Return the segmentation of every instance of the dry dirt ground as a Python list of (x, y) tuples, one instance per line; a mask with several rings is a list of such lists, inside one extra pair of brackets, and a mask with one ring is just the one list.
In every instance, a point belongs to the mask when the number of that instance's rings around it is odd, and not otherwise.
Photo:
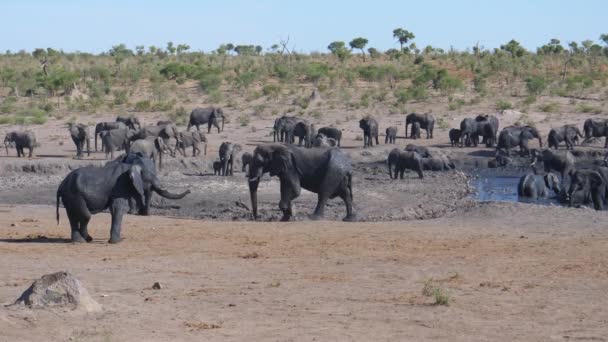
[[(361, 223), (341, 223), (345, 208), (339, 199), (328, 203), (327, 221), (311, 222), (306, 219), (316, 203), (316, 195), (306, 192), (295, 202), (297, 222), (278, 223), (278, 180), (266, 178), (260, 186), (260, 208), (264, 222), (250, 223), (245, 175), (238, 171), (234, 177), (213, 176), (210, 166), (222, 141), (240, 142), (248, 152), (260, 143), (270, 141), (271, 118), (253, 120), (247, 128), (232, 119), (222, 134), (210, 133), (208, 156), (169, 158), (160, 178), (170, 189), (191, 189), (193, 193), (181, 201), (153, 201), (153, 217), (127, 216), (123, 225), (124, 243), (109, 246), (109, 214), (98, 214), (90, 221), (94, 244), (74, 245), (65, 240), (70, 233), (64, 209), (60, 209), (61, 221), (57, 226), (54, 217), (55, 192), (60, 180), (72, 169), (86, 164), (102, 165), (103, 154), (95, 153), (81, 161), (71, 159), (75, 152), (63, 121), (51, 121), (35, 130), (41, 146), (32, 160), (0, 155), (0, 304), (11, 304), (33, 280), (45, 274), (65, 270), (79, 278), (104, 309), (98, 313), (57, 310), (33, 310), (12, 306), (0, 308), (0, 341), (93, 341), (270, 340), (275, 341), (378, 340), (497, 341), (608, 340), (608, 222), (608, 212), (518, 203), (479, 203), (472, 200), (469, 171), (485, 165), (494, 152), (485, 148), (448, 148), (447, 128), (435, 129), (435, 139), (414, 142), (439, 148), (457, 158), (463, 171), (427, 172), (423, 181), (408, 172), (405, 180), (389, 180), (384, 160), (392, 146), (382, 144), (363, 151), (356, 118), (340, 124), (344, 131), (343, 149), (354, 162), (354, 196)], [(529, 115), (546, 135), (549, 127), (574, 122), (582, 126), (583, 117)], [(424, 286), (437, 288), (449, 297), (449, 305), (434, 305), (435, 299), (422, 294)], [(403, 136), (403, 115), (378, 116), (382, 133), (387, 125), (398, 125)], [(503, 127), (521, 119), (521, 113), (507, 112), (498, 116)], [(315, 121), (318, 128), (338, 121), (330, 116)], [(449, 126), (456, 127), (465, 114), (450, 119)], [(109, 116), (96, 116), (93, 121), (114, 120)], [(163, 289), (152, 290), (153, 282), (161, 282)], [(397, 147), (414, 141), (399, 139)], [(146, 117), (147, 123), (154, 123), (159, 117)], [(584, 148), (603, 151), (599, 146)]]

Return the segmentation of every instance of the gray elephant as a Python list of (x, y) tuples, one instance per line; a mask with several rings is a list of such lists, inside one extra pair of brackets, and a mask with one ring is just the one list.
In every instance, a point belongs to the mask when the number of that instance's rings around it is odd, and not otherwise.
[(547, 141), (548, 143), (548, 147), (558, 149), (559, 145), (564, 140), (566, 144), (566, 149), (573, 149), (575, 141), (578, 140), (578, 137), (583, 137), (579, 129), (574, 125), (564, 125), (557, 128), (552, 128), (549, 133)]
[(207, 155), (207, 139), (205, 135), (199, 131), (194, 132), (180, 132), (177, 137), (175, 149), (178, 150), (185, 158), (185, 149), (192, 146), (192, 156), (194, 157), (200, 154), (201, 150), (199, 145), (204, 144), (204, 155)]
[(163, 140), (169, 151), (171, 156), (174, 157), (175, 155), (175, 150), (171, 146), (170, 139), (175, 139), (179, 145), (179, 133), (176, 126), (172, 124), (168, 124), (163, 126), (144, 126), (143, 128), (136, 130), (134, 134), (130, 138), (131, 141), (142, 139), (151, 138), (161, 137)]
[[(275, 120), (274, 129), (273, 136), (274, 134), (274, 141), (285, 142), (289, 144), (294, 143), (296, 134), (295, 135), (296, 126), (301, 122), (308, 122), (300, 118), (288, 116), (283, 115), (283, 116)], [(300, 127), (299, 131), (299, 135), (305, 136), (306, 131), (304, 127)]]
[(520, 178), (518, 185), (518, 196), (523, 197), (527, 197), (535, 199), (537, 198), (550, 197), (550, 191), (552, 190), (556, 196), (561, 192), (560, 182), (556, 174), (548, 173), (543, 176), (529, 173)]
[(413, 122), (411, 125), (411, 129), (410, 138), (415, 140), (416, 139), (420, 139), (421, 137), (420, 129), (421, 131), (420, 123), (418, 122)]
[[(242, 172), (246, 172), (247, 169), (251, 162), (253, 157), (251, 153), (247, 152), (244, 152), (241, 156), (241, 158)], [(248, 174), (247, 172), (246, 174)]]
[[(423, 174), (422, 157), (417, 152), (413, 151), (404, 151), (398, 148), (394, 148), (389, 154), (387, 161), (388, 168), (389, 172), (389, 176), (396, 180), (399, 174), (401, 179), (403, 179), (405, 169), (416, 171), (420, 179), (424, 178)], [(393, 169), (394, 171), (394, 178), (393, 175)]]
[(407, 138), (408, 129), (408, 125), (417, 122), (420, 124), (420, 128), (426, 130), (426, 139), (433, 139), (433, 133), (435, 120), (433, 116), (427, 113), (423, 114), (411, 113), (406, 116), (405, 133), (405, 137)]
[(373, 140), (375, 139), (377, 145), (379, 144), (378, 135), (379, 126), (377, 122), (374, 118), (370, 117), (366, 117), (359, 121), (359, 127), (363, 130), (363, 134), (364, 148), (373, 147)]
[(337, 146), (340, 147), (340, 143), (342, 135), (342, 130), (339, 129), (334, 127), (323, 127), (318, 130), (318, 134), (323, 134), (325, 137), (334, 139), (337, 143)]
[(461, 121), (460, 127), (460, 131), (461, 137), (460, 147), (471, 146), (475, 147), (478, 145), (479, 139), (477, 127), (478, 123), (474, 118), (466, 118)]
[(584, 123), (584, 130), (585, 136), (584, 143), (588, 143), (592, 138), (601, 137), (605, 137), (605, 143), (604, 148), (608, 148), (608, 119), (587, 119)]
[(451, 144), (452, 147), (454, 147), (459, 144), (461, 136), (461, 130), (459, 129), (450, 129), (449, 133), (449, 137)]
[(536, 149), (532, 151), (532, 161), (530, 165), (533, 166), (539, 161), (543, 162), (545, 172), (555, 171), (561, 174), (562, 184), (568, 174), (570, 177), (575, 170), (576, 159), (573, 154), (568, 151), (553, 151), (546, 149), (539, 153)]
[(487, 147), (492, 147), (496, 144), (498, 131), (499, 127), (499, 121), (497, 117), (492, 115), (479, 115), (475, 118), (476, 124), (476, 133), (477, 137), (482, 137), (482, 143), (486, 144)]
[(151, 159), (154, 163), (158, 162), (159, 170), (162, 170), (162, 159), (163, 153), (167, 148), (162, 138), (157, 137), (155, 138), (150, 138), (137, 140), (130, 145), (129, 153), (135, 154), (139, 154), (143, 156)]
[(320, 133), (319, 132), (313, 141), (313, 147), (334, 147), (338, 145), (335, 139), (326, 137), (324, 134)]
[(302, 188), (318, 194), (318, 201), (314, 212), (310, 218), (314, 220), (323, 218), (327, 200), (339, 197), (344, 201), (346, 208), (346, 215), (343, 221), (356, 221), (356, 216), (353, 206), (352, 183), (352, 171), (351, 160), (339, 148), (324, 148), (306, 149), (278, 144), (264, 144), (257, 147), (254, 151), (248, 177), (253, 217), (257, 220), (258, 216), (257, 190), (261, 176), (267, 172), (272, 176), (278, 176), (280, 180), (280, 188), (281, 198), (279, 206), (283, 214), (282, 221), (289, 221), (293, 215), (292, 201), (299, 196)]
[(416, 152), (423, 158), (428, 158), (433, 156), (432, 152), (428, 147), (424, 146), (420, 146), (412, 144), (408, 144), (404, 149), (406, 151), (411, 151)]
[(501, 154), (498, 154), (492, 159), (488, 161), (488, 168), (491, 168), (504, 167), (512, 164), (513, 162), (512, 158), (505, 156)]
[(498, 143), (496, 149), (497, 155), (502, 150), (506, 152), (507, 155), (510, 155), (510, 149), (519, 146), (521, 155), (529, 155), (530, 152), (528, 146), (529, 139), (538, 139), (540, 148), (542, 148), (542, 139), (538, 131), (535, 127), (514, 125), (514, 126), (505, 127), (501, 132), (498, 138)]
[(396, 142), (397, 134), (397, 130), (398, 130), (396, 126), (391, 126), (385, 129), (385, 144), (395, 144)]
[(115, 129), (107, 131), (103, 131), (101, 134), (102, 150), (106, 153), (105, 158), (114, 159), (114, 151), (124, 150), (128, 152), (129, 150), (131, 138), (136, 134), (136, 131), (126, 128), (120, 129)]
[(296, 123), (294, 128), (293, 135), (294, 137), (298, 137), (298, 146), (302, 146), (303, 141), (304, 142), (304, 146), (308, 148), (312, 147), (312, 143), (314, 138), (316, 134), (313, 124), (310, 124), (307, 120), (301, 119)]
[(171, 125), (174, 124), (173, 121), (169, 120), (161, 120), (157, 121), (156, 125), (159, 126)]
[(29, 153), (28, 157), (32, 159), (34, 148), (36, 144), (36, 138), (34, 132), (30, 131), (14, 131), (6, 134), (4, 139), (4, 143), (7, 156), (9, 144), (14, 144), (17, 153), (17, 157), (25, 157), (24, 148), (29, 148)]
[(596, 168), (584, 169), (580, 169), (573, 173), (568, 193), (570, 207), (580, 204), (584, 204), (593, 203), (596, 210), (603, 210), (604, 206), (608, 201), (608, 167), (594, 167)]
[[(188, 125), (187, 126), (187, 131), (189, 131), (191, 127), (195, 126), (200, 132), (200, 125), (208, 124), (208, 133), (210, 133), (212, 125), (216, 127), (218, 131), (218, 133), (222, 132), (224, 128), (225, 116), (222, 108), (211, 106), (213, 107), (200, 108), (196, 108), (191, 112)], [(219, 122), (221, 119), (221, 128), (220, 130)]]
[(455, 169), (455, 165), (451, 159), (447, 156), (442, 154), (438, 154), (430, 157), (422, 158), (422, 166), (423, 170), (438, 171), (446, 171), (450, 170)]
[(214, 161), (213, 164), (214, 175), (221, 175), (222, 168), (222, 164), (221, 161)]
[(129, 128), (134, 130), (140, 128), (141, 128), (141, 122), (138, 117), (132, 116), (119, 116), (116, 118), (116, 122), (120, 122), (124, 124)]
[(121, 241), (121, 225), (123, 216), (129, 209), (131, 200), (135, 200), (140, 214), (145, 215), (149, 214), (150, 201), (153, 191), (165, 198), (172, 199), (180, 199), (190, 193), (189, 189), (181, 194), (174, 194), (165, 189), (157, 177), (153, 162), (150, 159), (135, 155), (127, 155), (126, 157), (108, 163), (102, 167), (83, 167), (70, 172), (60, 184), (57, 191), (56, 216), (59, 225), (59, 206), (62, 201), (71, 226), (71, 238), (73, 242), (89, 242), (93, 239), (88, 232), (88, 224), (92, 215), (109, 209), (112, 218), (110, 243), (116, 243)]
[(86, 125), (82, 124), (68, 123), (68, 129), (70, 133), (72, 139), (76, 147), (77, 151), (76, 159), (82, 158), (83, 154), (83, 149), (85, 142), (86, 144), (87, 152), (87, 156), (90, 156), (90, 140), (88, 128)]
[(105, 131), (108, 131), (114, 129), (124, 129), (129, 128), (122, 122), (101, 122), (96, 124), (95, 129), (95, 151), (97, 151), (97, 137), (100, 136), (101, 138), (101, 133)]
[(233, 176), (233, 166), (236, 156), (242, 149), (239, 144), (234, 144), (230, 142), (223, 142), (220, 147), (219, 152), (220, 161), (221, 165), (221, 176)]

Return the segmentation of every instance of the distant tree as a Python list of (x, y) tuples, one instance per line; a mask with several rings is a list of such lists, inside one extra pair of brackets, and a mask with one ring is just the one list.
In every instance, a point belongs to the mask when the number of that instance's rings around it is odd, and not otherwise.
[(177, 50), (177, 54), (180, 54), (190, 49), (190, 46), (186, 44), (179, 44), (177, 47), (176, 52)]
[(142, 56), (144, 54), (145, 50), (145, 49), (144, 45), (138, 45), (135, 47), (136, 51), (136, 52), (138, 56)]
[(393, 37), (398, 40), (398, 41), (400, 45), (400, 50), (403, 51), (403, 45), (407, 43), (408, 41), (412, 40), (416, 37), (413, 33), (406, 30), (402, 28), (398, 28), (393, 30)]
[(349, 44), (352, 49), (358, 49), (361, 51), (363, 59), (364, 62), (365, 60), (365, 53), (364, 49), (368, 42), (367, 38), (359, 37), (354, 39), (349, 43)]
[(580, 49), (577, 42), (573, 41), (568, 44), (571, 53), (575, 54), (580, 52)]
[(502, 45), (501, 44), (500, 49), (506, 51), (510, 53), (512, 57), (521, 57), (525, 54), (525, 50), (520, 44), (520, 43), (513, 39), (512, 40), (507, 43), (508, 44)]
[(592, 40), (585, 40), (581, 42), (581, 44), (585, 53), (589, 53), (592, 45), (594, 44)]
[(255, 51), (256, 55), (260, 55), (261, 54), (263, 50), (262, 46), (258, 45), (256, 46), (255, 47)]
[(45, 49), (41, 48), (37, 48), (32, 52), (32, 56), (37, 59), (40, 60), (44, 59), (47, 55), (47, 53)]
[(256, 47), (253, 45), (238, 45), (234, 47), (234, 51), (239, 55), (254, 55), (256, 52)]
[(334, 55), (342, 62), (343, 62), (350, 56), (350, 52), (346, 47), (345, 43), (342, 41), (335, 41), (331, 43), (330, 43), (327, 48)]
[(114, 57), (115, 63), (117, 67), (117, 71), (121, 70), (120, 69), (120, 66), (123, 60), (124, 60), (128, 57), (134, 55), (132, 50), (128, 49), (125, 44), (120, 44), (112, 47), (107, 53), (113, 57)]
[(375, 59), (380, 56), (380, 52), (375, 48), (373, 47), (369, 47), (367, 51), (372, 59)]
[(153, 55), (155, 55), (157, 50), (157, 47), (153, 45), (152, 45), (148, 47), (149, 53)]
[(552, 54), (560, 54), (564, 52), (565, 50), (563, 46), (561, 44), (559, 39), (551, 39), (549, 43), (538, 48), (537, 51), (538, 54), (543, 54), (547, 55)]
[(175, 47), (173, 42), (169, 41), (168, 43), (167, 41), (167, 46), (166, 48), (167, 52), (171, 54), (175, 54), (176, 50), (176, 47)]
[(392, 48), (387, 50), (386, 49), (385, 54), (392, 60), (396, 60), (400, 59), (401, 55), (402, 55), (401, 51), (400, 51), (396, 49)]

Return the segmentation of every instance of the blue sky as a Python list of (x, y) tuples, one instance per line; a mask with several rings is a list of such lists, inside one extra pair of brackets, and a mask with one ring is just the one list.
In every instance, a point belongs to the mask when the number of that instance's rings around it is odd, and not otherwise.
[(165, 47), (167, 41), (189, 44), (193, 50), (211, 51), (223, 42), (261, 45), (265, 48), (290, 36), (290, 45), (299, 51), (325, 51), (328, 44), (335, 40), (349, 41), (358, 36), (369, 38), (369, 45), (382, 50), (399, 46), (392, 37), (392, 29), (402, 27), (415, 33), (415, 43), (421, 48), (427, 45), (444, 48), (467, 49), (478, 43), (487, 48), (496, 47), (514, 38), (528, 48), (534, 49), (554, 38), (560, 39), (564, 45), (570, 41), (597, 40), (601, 33), (608, 33), (608, 25), (604, 25), (608, 11), (608, 0), (500, 0), (432, 0), (402, 1), (374, 0), (370, 1), (316, 0), (261, 0), (257, 1), (231, 0), (202, 1), (186, 0), (157, 1), (153, 0), (44, 0), (0, 0), (0, 11), (4, 14), (0, 24), (0, 51), (24, 49), (30, 51), (37, 47), (52, 47), (72, 51), (102, 52), (119, 43), (124, 43), (131, 48), (141, 44)]

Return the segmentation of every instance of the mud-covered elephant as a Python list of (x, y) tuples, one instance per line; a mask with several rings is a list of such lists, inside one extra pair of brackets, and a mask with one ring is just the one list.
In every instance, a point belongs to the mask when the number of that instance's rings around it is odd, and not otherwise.
[(17, 157), (25, 157), (24, 148), (28, 148), (29, 152), (28, 156), (30, 159), (33, 155), (33, 151), (36, 145), (36, 138), (34, 132), (30, 131), (14, 131), (6, 134), (4, 139), (4, 143), (7, 156), (9, 152), (8, 149), (10, 144), (14, 144), (17, 153)]
[(486, 144), (487, 147), (492, 147), (496, 144), (499, 126), (499, 121), (497, 117), (492, 115), (479, 115), (475, 118), (476, 124), (476, 134), (478, 137), (482, 137), (482, 143)]
[(580, 169), (573, 173), (568, 191), (569, 205), (572, 206), (583, 204), (593, 203), (595, 210), (602, 210), (608, 201), (608, 167), (593, 167), (595, 168), (584, 169)]
[(131, 139), (136, 133), (136, 131), (126, 128), (116, 129), (101, 132), (102, 149), (105, 153), (105, 158), (114, 159), (114, 151), (124, 150), (128, 152), (129, 150)]
[(319, 134), (323, 134), (325, 137), (333, 139), (337, 142), (337, 145), (339, 148), (342, 135), (342, 130), (334, 127), (323, 127), (318, 129), (317, 133)]
[(167, 199), (180, 199), (191, 192), (188, 190), (180, 194), (171, 193), (162, 185), (156, 175), (156, 171), (153, 163), (150, 159), (136, 155), (128, 155), (122, 158), (112, 161), (101, 167), (88, 166), (77, 169), (69, 173), (60, 184), (57, 191), (56, 216), (59, 225), (59, 206), (62, 201), (71, 226), (71, 238), (73, 242), (89, 242), (93, 240), (88, 231), (88, 224), (92, 215), (109, 209), (112, 218), (110, 243), (118, 243), (121, 239), (121, 225), (123, 216), (130, 208), (130, 200), (134, 200), (140, 215), (148, 215), (152, 191)]
[(417, 152), (413, 151), (404, 151), (398, 148), (394, 148), (394, 149), (390, 151), (387, 161), (389, 176), (394, 179), (397, 179), (398, 175), (403, 180), (405, 168), (416, 172), (421, 179), (424, 178), (423, 173), (422, 157)]
[(303, 119), (299, 119), (296, 123), (293, 132), (293, 136), (298, 138), (298, 146), (302, 146), (302, 143), (304, 143), (304, 146), (308, 148), (312, 147), (312, 143), (314, 138), (316, 134), (315, 130), (314, 125)]
[(119, 116), (116, 118), (116, 122), (120, 122), (124, 124), (129, 128), (134, 130), (142, 127), (140, 119), (134, 116)]
[(422, 158), (422, 164), (423, 170), (438, 171), (446, 171), (450, 170), (455, 169), (455, 165), (453, 161), (447, 156), (442, 154), (438, 154), (430, 157)]
[(385, 144), (395, 144), (396, 142), (397, 133), (398, 129), (396, 126), (391, 126), (387, 128), (386, 127), (385, 136)]
[(460, 147), (469, 146), (477, 146), (478, 142), (478, 138), (477, 127), (478, 122), (473, 118), (466, 118), (461, 121), (460, 126)]
[(172, 124), (166, 124), (168, 125), (156, 126), (158, 125), (145, 126), (140, 129), (134, 131), (134, 134), (130, 138), (131, 142), (132, 141), (143, 139), (161, 137), (163, 140), (169, 151), (171, 156), (174, 157), (175, 155), (175, 149), (171, 147), (170, 139), (175, 139), (177, 144), (179, 144), (179, 133), (176, 126)]
[(461, 131), (462, 130), (453, 128), (454, 129), (450, 129), (449, 133), (449, 137), (452, 148), (453, 147), (457, 146), (459, 143), (461, 135)]
[(513, 126), (505, 127), (501, 132), (498, 138), (498, 143), (496, 147), (496, 153), (498, 154), (501, 150), (505, 151), (507, 155), (510, 155), (510, 149), (519, 146), (521, 155), (529, 155), (530, 152), (528, 146), (529, 139), (538, 139), (540, 148), (542, 148), (542, 139), (536, 127), (515, 125)]
[(584, 142), (587, 143), (593, 138), (605, 137), (605, 141), (604, 148), (608, 148), (608, 119), (587, 119), (584, 123), (584, 131), (585, 137)]
[(415, 123), (413, 122), (417, 122), (420, 124), (420, 128), (426, 131), (426, 139), (433, 139), (433, 133), (435, 121), (433, 115), (427, 113), (423, 114), (411, 113), (406, 116), (405, 131), (405, 136), (407, 139), (408, 129), (408, 125)]
[(533, 166), (539, 161), (543, 161), (544, 171), (546, 172), (557, 171), (561, 176), (562, 183), (566, 183), (564, 181), (566, 176), (571, 176), (575, 169), (576, 163), (576, 159), (572, 153), (568, 151), (554, 151), (547, 149), (545, 149), (540, 152), (535, 149), (532, 152), (532, 160), (530, 165)]
[(105, 131), (108, 131), (114, 129), (124, 129), (128, 128), (126, 124), (122, 122), (100, 122), (96, 124), (95, 129), (95, 135), (94, 140), (95, 150), (96, 152), (98, 150), (97, 146), (97, 140), (98, 136), (101, 137), (101, 133)]
[(411, 125), (410, 139), (420, 139), (421, 137), (421, 127), (419, 122), (413, 122)]
[(219, 149), (219, 157), (221, 165), (221, 176), (233, 176), (233, 167), (236, 156), (242, 149), (241, 145), (237, 144), (234, 144), (230, 142), (223, 142)]
[(86, 144), (87, 152), (87, 156), (90, 156), (90, 142), (89, 131), (87, 126), (83, 124), (77, 124), (69, 122), (68, 125), (68, 129), (70, 133), (72, 140), (76, 146), (77, 152), (76, 158), (82, 158), (83, 154), (84, 145)]
[(556, 196), (561, 191), (559, 178), (554, 174), (550, 173), (543, 175), (537, 175), (532, 173), (528, 173), (520, 178), (518, 185), (518, 196), (523, 197), (527, 197), (535, 199), (538, 198), (551, 197), (550, 191), (552, 190)]
[(180, 132), (177, 136), (175, 149), (181, 153), (185, 158), (185, 151), (187, 147), (192, 147), (192, 156), (194, 157), (200, 154), (201, 150), (200, 145), (203, 143), (204, 155), (207, 155), (207, 139), (203, 132), (198, 131), (194, 132)]
[(357, 219), (353, 206), (352, 183), (352, 168), (350, 158), (338, 148), (321, 148), (307, 149), (279, 144), (265, 144), (259, 146), (254, 150), (248, 176), (253, 218), (258, 219), (258, 208), (257, 191), (260, 179), (264, 173), (268, 173), (272, 176), (278, 176), (280, 180), (280, 190), (281, 198), (279, 206), (283, 214), (282, 221), (289, 221), (293, 215), (292, 201), (299, 196), (302, 188), (318, 194), (318, 203), (310, 219), (321, 219), (324, 215), (324, 211), (328, 200), (339, 196), (344, 201), (346, 208), (346, 215), (343, 221), (353, 221)]
[(428, 147), (424, 146), (420, 146), (412, 144), (408, 144), (404, 149), (406, 151), (411, 151), (416, 152), (423, 158), (433, 157), (433, 153)]
[(566, 149), (573, 149), (576, 140), (578, 140), (578, 137), (583, 137), (578, 127), (574, 125), (563, 125), (563, 126), (551, 129), (547, 139), (549, 149), (550, 148), (558, 149), (560, 142), (564, 141), (566, 145)]
[(335, 139), (331, 138), (328, 137), (321, 133), (318, 133), (313, 141), (313, 147), (333, 147), (338, 146), (338, 145)]
[(158, 169), (162, 171), (162, 158), (163, 154), (167, 149), (163, 139), (159, 137), (153, 138), (149, 138), (137, 140), (130, 145), (129, 153), (134, 154), (140, 154), (145, 157), (150, 158), (154, 163), (158, 162)]
[[(222, 132), (224, 128), (225, 117), (222, 107), (213, 107), (200, 108), (196, 108), (192, 110), (187, 127), (187, 131), (189, 131), (191, 127), (195, 126), (197, 130), (200, 130), (200, 125), (208, 124), (208, 133), (210, 133), (212, 125), (216, 127), (218, 131), (218, 133)], [(221, 119), (221, 130), (219, 123)]]
[(363, 134), (364, 148), (373, 146), (373, 140), (375, 139), (377, 145), (379, 144), (378, 135), (379, 127), (377, 122), (374, 118), (370, 117), (366, 117), (359, 121), (359, 127), (363, 130)]

